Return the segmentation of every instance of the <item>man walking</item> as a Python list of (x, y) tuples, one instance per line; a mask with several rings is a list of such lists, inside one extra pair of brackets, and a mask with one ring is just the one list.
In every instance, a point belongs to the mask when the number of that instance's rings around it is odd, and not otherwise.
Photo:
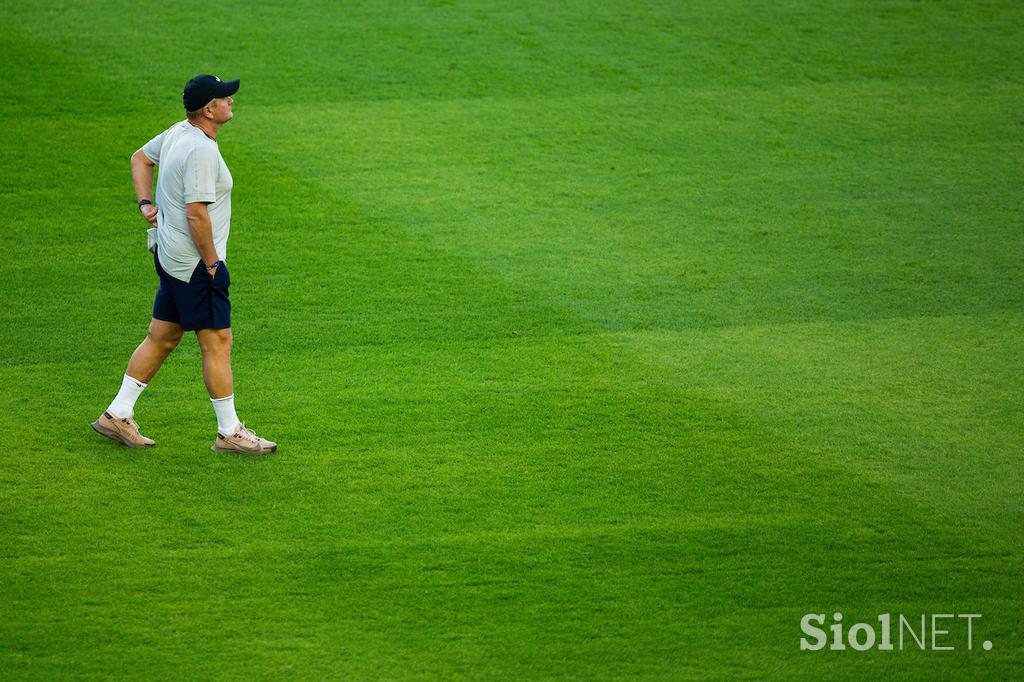
[[(92, 425), (98, 433), (131, 447), (152, 447), (156, 442), (142, 435), (133, 417), (136, 401), (186, 331), (195, 331), (202, 353), (203, 377), (216, 414), (219, 429), (212, 450), (259, 454), (276, 451), (277, 444), (259, 437), (239, 421), (235, 411), (230, 354), (232, 343), (229, 295), (230, 276), (225, 261), (230, 225), (232, 177), (215, 142), (219, 129), (232, 118), (233, 96), (239, 88), (239, 80), (225, 82), (204, 73), (190, 80), (183, 92), (183, 104), (188, 116), (145, 144), (131, 156), (132, 178), (142, 216), (157, 228), (154, 261), (159, 283), (147, 336), (132, 354), (120, 390), (108, 408)], [(160, 166), (154, 204), (153, 183), (155, 165)]]

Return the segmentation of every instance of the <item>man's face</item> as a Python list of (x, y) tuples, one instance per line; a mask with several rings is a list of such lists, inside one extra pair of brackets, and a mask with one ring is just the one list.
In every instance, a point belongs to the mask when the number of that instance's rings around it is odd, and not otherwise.
[(223, 98), (214, 98), (207, 106), (211, 113), (213, 119), (215, 123), (222, 124), (228, 121), (233, 117), (232, 106), (234, 101), (232, 97), (228, 96)]

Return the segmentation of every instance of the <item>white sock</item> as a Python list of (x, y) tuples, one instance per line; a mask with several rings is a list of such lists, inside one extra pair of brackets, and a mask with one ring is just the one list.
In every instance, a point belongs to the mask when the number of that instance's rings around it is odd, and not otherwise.
[(119, 418), (132, 417), (136, 401), (148, 384), (138, 381), (125, 373), (120, 390), (106, 411), (113, 416)]
[(210, 398), (216, 413), (218, 424), (218, 431), (224, 435), (230, 435), (234, 433), (239, 423), (240, 423), (235, 410), (234, 399), (233, 394), (230, 396), (218, 399)]

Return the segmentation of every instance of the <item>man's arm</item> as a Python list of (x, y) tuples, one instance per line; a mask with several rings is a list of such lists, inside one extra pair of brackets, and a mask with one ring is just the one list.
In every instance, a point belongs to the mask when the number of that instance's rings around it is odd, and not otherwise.
[(212, 224), (209, 216), (207, 203), (201, 202), (186, 203), (186, 215), (191, 236), (201, 257), (211, 276), (215, 275), (216, 269), (211, 270), (207, 267), (219, 261), (214, 244), (212, 233)]
[[(138, 200), (146, 199), (153, 202), (153, 192), (154, 164), (140, 148), (131, 156), (131, 168), (133, 183)], [(140, 206), (140, 210), (144, 218), (152, 225), (156, 226), (158, 209), (154, 204)]]

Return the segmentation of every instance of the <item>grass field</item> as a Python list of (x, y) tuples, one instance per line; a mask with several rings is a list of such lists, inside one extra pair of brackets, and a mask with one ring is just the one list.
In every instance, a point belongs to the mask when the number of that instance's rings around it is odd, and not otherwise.
[[(433, 679), (1013, 679), (1024, 669), (1024, 452), (1024, 5), (1010, 1), (407, 2), (4, 2), (0, 7), (0, 382), (0, 678)], [(115, 394), (130, 353), (146, 331), (156, 282), (130, 184), (129, 154), (181, 116), (181, 86), (200, 71), (243, 80), (233, 119), (217, 138), (235, 179), (231, 262), (237, 408), (248, 425), (282, 445), (275, 456), (256, 460), (211, 454), (216, 421), (201, 381), (196, 339), (187, 337), (139, 401), (135, 416), (159, 447), (142, 452), (119, 447), (88, 428)], [(980, 614), (969, 651), (961, 620), (945, 621), (953, 651), (800, 651), (803, 614), (840, 611), (847, 626), (886, 614)]]

